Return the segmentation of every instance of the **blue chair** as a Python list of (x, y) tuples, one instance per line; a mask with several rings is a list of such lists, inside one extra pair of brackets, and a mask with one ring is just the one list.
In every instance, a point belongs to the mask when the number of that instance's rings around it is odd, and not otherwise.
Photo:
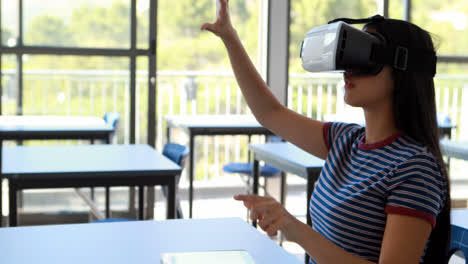
[[(459, 226), (455, 225), (452, 224), (451, 229), (451, 240), (449, 252), (447, 262), (454, 254), (459, 255), (461, 254), (465, 259), (465, 261), (468, 256), (468, 230)], [(467, 263), (466, 260), (465, 263)]]
[[(185, 164), (185, 162), (189, 154), (189, 148), (185, 146), (174, 143), (166, 143), (163, 149), (163, 155), (165, 156), (181, 167), (184, 168)], [(179, 199), (177, 199), (177, 218), (178, 218), (182, 219), (183, 217)], [(167, 197), (168, 197), (168, 189), (167, 185), (162, 187), (163, 194)], [(178, 175), (176, 181), (177, 179), (177, 184), (179, 183), (180, 179), (180, 175)]]
[[(189, 148), (185, 146), (174, 143), (168, 143), (164, 146), (162, 154), (183, 168), (185, 164), (185, 161), (189, 154)], [(118, 222), (126, 221), (135, 221), (135, 219), (119, 218), (105, 218), (107, 219), (102, 219), (91, 222), (94, 223)], [(182, 212), (179, 199), (175, 202), (177, 203), (177, 218), (183, 218)], [(162, 187), (163, 194), (167, 197), (168, 195), (168, 189), (166, 185)], [(180, 175), (178, 175), (176, 180), (178, 185), (180, 179)]]
[(96, 220), (91, 223), (102, 223), (119, 222), (125, 222), (136, 221), (136, 219), (119, 218), (105, 218), (107, 219)]
[[(229, 163), (223, 166), (223, 172), (231, 174), (238, 174), (242, 176), (246, 176), (248, 180), (243, 180), (247, 183), (247, 187), (250, 188), (251, 182), (253, 175), (253, 164), (250, 162), (242, 163), (236, 162), (232, 162), (234, 163)], [(280, 170), (272, 166), (264, 164), (266, 165), (260, 167), (260, 177), (263, 177), (265, 180), (269, 178), (276, 177), (280, 176)], [(275, 135), (271, 135), (267, 137), (267, 142), (278, 142), (282, 141), (281, 137)], [(265, 191), (266, 194), (266, 186), (261, 186)], [(250, 152), (249, 154), (249, 161), (250, 159)], [(250, 135), (249, 137), (249, 143), (250, 141)]]
[[(113, 138), (114, 138), (117, 130), (120, 119), (121, 118), (119, 113), (117, 112), (106, 112), (103, 118), (106, 124), (110, 125), (113, 129), (113, 132), (112, 132), (110, 137), (108, 143), (111, 143)], [(109, 204), (110, 194), (110, 187), (105, 187), (105, 194), (106, 204)], [(94, 190), (95, 189), (91, 188), (91, 195), (94, 199)]]
[(121, 117), (119, 113), (117, 112), (106, 112), (103, 118), (106, 124), (110, 125), (113, 129), (112, 137), (114, 137), (118, 127), (119, 122)]
[(120, 114), (117, 112), (106, 112), (103, 118), (105, 122), (113, 127), (117, 127), (118, 123), (120, 120)]
[(443, 114), (437, 114), (437, 121), (439, 129), (439, 133), (440, 139), (446, 138), (451, 139), (452, 129), (456, 127), (452, 122), (451, 118), (447, 115)]

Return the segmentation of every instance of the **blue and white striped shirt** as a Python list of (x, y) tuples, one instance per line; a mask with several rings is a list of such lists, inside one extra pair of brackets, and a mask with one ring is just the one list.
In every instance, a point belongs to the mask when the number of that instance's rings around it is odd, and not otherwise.
[(381, 142), (373, 144), (365, 144), (365, 128), (355, 124), (337, 123), (324, 123), (324, 138), (329, 150), (326, 161), (310, 201), (310, 209), (313, 228), (335, 244), (347, 251), (369, 261), (378, 261), (386, 222), (386, 215), (391, 213), (420, 217), (435, 226), (435, 220), (442, 208), (446, 195), (447, 185), (437, 161), (428, 149), (410, 138), (401, 134), (393, 136)]

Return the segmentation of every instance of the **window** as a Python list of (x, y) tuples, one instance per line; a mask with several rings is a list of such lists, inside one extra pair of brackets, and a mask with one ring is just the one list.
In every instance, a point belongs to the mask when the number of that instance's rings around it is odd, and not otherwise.
[[(148, 123), (148, 91), (154, 91), (153, 87), (148, 89), (150, 74), (153, 78), (156, 73), (147, 74), (150, 62), (154, 61), (155, 55), (149, 48), (150, 35), (155, 36), (155, 32), (150, 33), (151, 12), (156, 13), (156, 9), (150, 10), (150, 1), (156, 6), (156, 0), (112, 0), (104, 1), (82, 0), (65, 1), (47, 0), (42, 1), (28, 0), (21, 0), (21, 11), (19, 1), (2, 0), (1, 4), (2, 16), (1, 24), (2, 32), (1, 50), (2, 54), (2, 73), (3, 99), (7, 103), (2, 106), (3, 114), (17, 114), (40, 115), (44, 114), (69, 115), (94, 115), (101, 116), (107, 111), (118, 111), (122, 116), (118, 137), (120, 143), (146, 143), (149, 137), (144, 135), (154, 135), (154, 128), (150, 132), (147, 124), (141, 124), (142, 121)], [(16, 73), (15, 61), (20, 63), (20, 70)], [(137, 74), (139, 68), (147, 73)], [(132, 6), (136, 7), (132, 17)], [(141, 80), (142, 76), (146, 76), (146, 81)]]
[(17, 88), (16, 90), (18, 76), (17, 69), (17, 60), (16, 56), (12, 55), (2, 55), (1, 57), (2, 67), (1, 71), (2, 73), (2, 77), (1, 81), (3, 93), (1, 97), (1, 101), (2, 113), (8, 115), (15, 115), (16, 113), (18, 100)]
[[(216, 6), (214, 0), (201, 0), (197, 1), (189, 0), (158, 0), (158, 50), (157, 54), (158, 82), (157, 111), (158, 115), (157, 140), (157, 147), (161, 148), (165, 138), (166, 126), (163, 115), (186, 114), (245, 114), (249, 111), (235, 80), (226, 50), (222, 42), (210, 32), (200, 30), (201, 25), (206, 22), (214, 23), (216, 16)], [(235, 160), (247, 160), (246, 153), (247, 144), (239, 144), (239, 136), (232, 140), (228, 137), (205, 137), (202, 142), (204, 146), (197, 148), (195, 172), (198, 179), (206, 179), (210, 177), (215, 177), (222, 173), (222, 164)], [(261, 33), (265, 30), (259, 20), (264, 0), (245, 0), (241, 1), (230, 1), (230, 11), (232, 22), (254, 64), (259, 65), (263, 48), (259, 41)], [(184, 142), (182, 138), (173, 135), (170, 137), (179, 142)], [(224, 153), (219, 152), (224, 147)], [(242, 145), (243, 150), (238, 149)], [(215, 150), (214, 154), (211, 149)]]
[(468, 46), (462, 43), (468, 43), (468, 2), (463, 0), (453, 1), (437, 1), (433, 0), (427, 1), (421, 1), (413, 1), (411, 14), (412, 22), (434, 34), (435, 42), (439, 56), (444, 55), (468, 56)]
[(3, 0), (1, 3), (1, 44), (9, 47), (16, 46), (19, 34), (18, 15), (18, 9), (19, 5), (18, 0), (11, 0), (7, 1)]
[(24, 14), (23, 19), (24, 44), (30, 46), (54, 46), (106, 48), (130, 48), (130, 1), (110, 0), (112, 1), (97, 1), (91, 0), (69, 1), (43, 0), (39, 1), (33, 0), (23, 0), (23, 10)]

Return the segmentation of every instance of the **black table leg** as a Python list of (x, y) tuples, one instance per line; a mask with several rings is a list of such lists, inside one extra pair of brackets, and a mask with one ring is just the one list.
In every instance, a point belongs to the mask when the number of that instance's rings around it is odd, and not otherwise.
[(3, 144), (3, 140), (0, 139), (0, 227), (3, 227), (3, 212), (2, 205), (3, 203), (2, 198), (3, 194), (2, 189), (3, 191), (3, 187), (2, 166), (2, 158)]
[[(2, 202), (3, 191), (2, 193), (3, 185), (3, 180), (1, 176), (1, 172), (0, 175), (0, 228), (3, 227), (3, 214), (2, 210), (3, 210), (2, 206), (3, 200)], [(0, 154), (0, 158), (1, 160), (1, 156)], [(1, 148), (0, 151), (1, 153)]]
[(171, 137), (170, 133), (170, 129), (171, 129), (169, 125), (168, 125), (166, 129), (166, 143), (169, 143), (171, 138), (170, 135)]
[(110, 188), (111, 187), (107, 186), (105, 188), (105, 210), (106, 218), (110, 218)]
[(9, 226), (17, 226), (17, 190), (14, 181), (9, 180)]
[(306, 215), (307, 223), (310, 227), (312, 223), (310, 215), (310, 199), (313, 191), (314, 185), (313, 177), (309, 174), (308, 176), (307, 185), (307, 190), (306, 209)]
[(285, 206), (286, 190), (287, 185), (286, 180), (286, 173), (282, 171), (281, 174), (281, 178), (280, 189), (281, 187), (280, 194), (280, 203), (284, 206)]
[(253, 193), (254, 195), (258, 195), (259, 179), (259, 162), (258, 160), (254, 158), (253, 167)]
[(173, 178), (168, 185), (168, 189), (167, 206), (167, 219), (175, 219), (176, 217), (177, 211), (176, 200), (177, 202), (176, 183), (176, 177), (173, 177)]
[(189, 156), (190, 154), (189, 174), (189, 218), (193, 218), (193, 190), (194, 172), (194, 152), (195, 152), (194, 148), (195, 142), (194, 143), (195, 138), (193, 134), (191, 132), (189, 137), (190, 137), (189, 141), (190, 147), (190, 151)]
[[(311, 196), (314, 190), (315, 184), (319, 177), (321, 172), (321, 170), (320, 170), (313, 172), (309, 172), (307, 176), (307, 206), (306, 216), (308, 226), (312, 226), (312, 223), (310, 213), (310, 202)], [(308, 264), (310, 258), (308, 254), (306, 252), (305, 257), (305, 264)]]
[[(254, 195), (258, 195), (259, 179), (259, 175), (260, 173), (259, 168), (259, 162), (254, 155), (253, 168), (253, 193)], [(256, 220), (252, 222), (252, 223), (254, 227), (257, 227), (257, 222)]]
[[(106, 186), (105, 189), (105, 212), (106, 218), (110, 218), (110, 186)], [(111, 142), (112, 133), (105, 137), (105, 142), (106, 144), (110, 144)]]
[(138, 204), (139, 202), (138, 208), (139, 212), (138, 219), (140, 220), (144, 220), (144, 186), (138, 186)]

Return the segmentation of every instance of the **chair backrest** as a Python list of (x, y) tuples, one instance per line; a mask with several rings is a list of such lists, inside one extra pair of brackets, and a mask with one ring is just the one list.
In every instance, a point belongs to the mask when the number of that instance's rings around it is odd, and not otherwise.
[(118, 124), (120, 120), (120, 114), (117, 112), (106, 112), (104, 115), (104, 121), (114, 129), (114, 132), (117, 128)]
[(163, 149), (163, 155), (179, 165), (179, 166), (184, 167), (185, 160), (189, 153), (189, 148), (185, 146), (179, 144), (173, 143), (166, 143)]
[[(451, 238), (449, 250), (446, 262), (448, 263), (452, 256), (452, 255), (457, 254), (462, 254), (466, 261), (466, 259), (468, 256), (468, 230), (459, 226), (451, 224)], [(465, 261), (465, 263), (468, 263), (468, 262)], [(460, 251), (462, 252), (457, 252)]]
[(437, 113), (437, 121), (439, 126), (446, 125), (451, 125), (451, 119), (448, 115), (439, 113), (438, 115)]
[(283, 142), (283, 139), (281, 137), (274, 134), (270, 135), (268, 135), (266, 139), (266, 141), (272, 143)]

